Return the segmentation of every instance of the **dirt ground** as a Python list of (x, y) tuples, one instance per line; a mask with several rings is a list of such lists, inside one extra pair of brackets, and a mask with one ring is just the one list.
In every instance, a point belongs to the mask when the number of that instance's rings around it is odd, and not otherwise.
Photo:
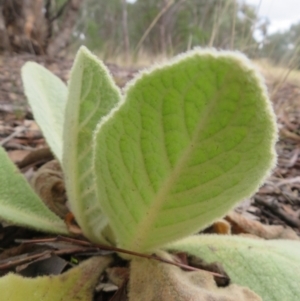
[[(280, 135), (277, 145), (278, 165), (266, 182), (252, 198), (243, 201), (226, 217), (226, 221), (230, 223), (232, 233), (246, 233), (270, 239), (275, 238), (285, 238), (298, 239), (300, 234), (300, 86), (288, 82), (278, 85), (278, 81), (268, 77), (267, 84), (278, 120)], [(47, 147), (40, 131), (33, 118), (24, 96), (20, 75), (20, 68), (27, 60), (32, 60), (42, 64), (66, 82), (73, 61), (66, 59), (54, 59), (25, 55), (12, 57), (0, 57), (0, 143), (7, 151), (10, 157), (18, 166), (27, 178), (31, 178), (38, 168), (53, 158)], [(34, 244), (22, 244), (22, 240), (40, 237), (38, 233), (2, 223), (0, 227), (0, 276), (12, 270), (31, 276), (36, 274), (36, 262), (39, 262), (39, 271), (44, 258), (35, 256), (41, 249), (37, 249)], [(65, 256), (71, 256), (60, 249), (61, 253), (50, 256), (52, 269), (46, 268), (48, 274), (60, 274), (69, 263)], [(137, 70), (120, 68), (110, 63), (109, 68), (118, 85), (122, 86), (130, 79)], [(223, 227), (226, 222), (222, 221), (209, 228), (206, 232), (226, 233), (228, 229)], [(105, 295), (96, 295), (95, 300), (106, 300), (118, 289), (114, 287)], [(44, 246), (42, 251), (46, 250), (50, 245)], [(275, 224), (277, 227), (268, 227)], [(23, 260), (25, 254), (27, 259)]]

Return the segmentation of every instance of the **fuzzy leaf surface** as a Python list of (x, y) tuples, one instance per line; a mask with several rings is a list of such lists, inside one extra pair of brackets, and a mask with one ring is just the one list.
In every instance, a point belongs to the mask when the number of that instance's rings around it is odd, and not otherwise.
[[(212, 275), (204, 271), (184, 271), (180, 268), (172, 265), (147, 259), (134, 258), (131, 263), (130, 271), (129, 292), (129, 301), (201, 301), (205, 300), (214, 301), (263, 301), (260, 297), (248, 288), (232, 284), (226, 287), (218, 287)], [(172, 261), (172, 257), (168, 254), (161, 252), (157, 254), (162, 258)]]
[(106, 243), (105, 238), (100, 234), (107, 224), (107, 218), (102, 212), (96, 195), (94, 170), (92, 158), (94, 150), (92, 146), (93, 134), (97, 124), (116, 104), (120, 99), (120, 92), (114, 83), (107, 68), (91, 53), (85, 47), (81, 47), (77, 54), (71, 73), (68, 99), (66, 109), (64, 129), (64, 142), (63, 168), (65, 175), (65, 179), (67, 192), (72, 211), (85, 235), (92, 241), (100, 243)]
[(276, 128), (275, 117), (260, 77), (245, 57), (239, 54), (212, 50), (205, 51), (197, 49), (184, 55), (180, 55), (169, 63), (144, 72), (133, 82), (127, 86), (125, 100), (98, 126), (95, 138), (95, 165), (98, 194), (104, 212), (107, 216), (121, 247), (138, 251), (148, 251), (185, 236), (196, 232), (224, 214), (237, 202), (253, 194), (263, 182), (276, 160), (274, 146), (276, 139)]
[(41, 129), (46, 140), (52, 151), (58, 160), (62, 163), (62, 143), (64, 115), (65, 108), (67, 97), (67, 87), (59, 78), (45, 68), (38, 64), (33, 62), (27, 62), (22, 68), (22, 77), (25, 93), (33, 113), (35, 119)]
[(38, 196), (34, 192), (22, 174), (17, 169), (11, 161), (2, 147), (0, 147), (0, 218), (17, 225), (35, 229), (41, 231), (60, 234), (67, 234), (69, 233), (64, 222), (50, 210), (46, 206)]
[(236, 236), (216, 235), (200, 235), (187, 238), (172, 244), (168, 249), (184, 252), (196, 256), (209, 263), (217, 261), (222, 264), (233, 283), (248, 287), (259, 295), (265, 301), (279, 301), (283, 300), (294, 301), (298, 301), (300, 294), (300, 255), (299, 251), (300, 247), (300, 242), (288, 240), (268, 240), (254, 239)]
[(35, 301), (92, 301), (93, 299), (94, 288), (100, 275), (111, 261), (106, 257), (93, 257), (75, 268), (73, 268), (61, 275), (57, 276), (46, 276), (34, 278), (27, 278), (12, 274), (0, 278), (1, 301), (22, 301), (26, 300)]

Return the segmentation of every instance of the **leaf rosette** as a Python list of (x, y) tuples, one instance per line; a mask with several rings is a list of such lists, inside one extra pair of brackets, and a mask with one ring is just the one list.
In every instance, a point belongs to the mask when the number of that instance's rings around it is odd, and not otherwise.
[(166, 64), (141, 73), (136, 79), (127, 86), (123, 100), (98, 125), (94, 138), (95, 147), (94, 158), (97, 193), (103, 212), (108, 216), (109, 222), (117, 237), (119, 245), (127, 249), (142, 251), (148, 251), (203, 229), (215, 219), (221, 217), (239, 201), (253, 194), (263, 182), (276, 161), (274, 146), (276, 139), (276, 128), (275, 117), (260, 77), (244, 56), (236, 53), (197, 49), (184, 55), (179, 56)]

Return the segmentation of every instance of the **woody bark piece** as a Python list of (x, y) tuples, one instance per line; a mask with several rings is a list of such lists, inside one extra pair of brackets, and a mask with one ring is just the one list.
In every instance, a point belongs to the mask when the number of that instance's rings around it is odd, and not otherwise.
[(48, 53), (50, 56), (54, 56), (58, 54), (61, 50), (65, 49), (69, 44), (72, 36), (72, 32), (76, 23), (77, 18), (80, 8), (80, 7), (83, 2), (83, 0), (68, 0), (68, 2), (65, 8), (65, 14), (63, 22), (61, 26), (61, 30), (49, 44), (48, 49)]
[(9, 43), (7, 34), (5, 26), (4, 21), (2, 10), (2, 7), (3, 5), (0, 1), (0, 52), (7, 51), (9, 48)]
[(32, 1), (28, 0), (4, 0), (2, 4), (2, 12), (6, 31), (8, 38), (10, 50), (17, 53), (26, 52), (37, 54), (44, 54), (46, 45), (47, 33), (47, 25), (43, 13), (43, 1), (41, 0)]

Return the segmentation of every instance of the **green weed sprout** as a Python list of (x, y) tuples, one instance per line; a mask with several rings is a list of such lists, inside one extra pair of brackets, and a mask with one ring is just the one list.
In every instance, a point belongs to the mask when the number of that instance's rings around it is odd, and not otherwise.
[[(21, 70), (26, 95), (36, 119), (53, 153), (62, 166), (70, 207), (85, 236), (94, 243), (111, 244), (133, 251), (147, 253), (170, 249), (182, 250), (195, 255), (200, 254), (204, 259), (226, 261), (241, 250), (246, 254), (247, 262), (239, 261), (240, 265), (257, 265), (253, 253), (261, 248), (267, 248), (261, 257), (271, 264), (277, 260), (269, 251), (267, 242), (234, 237), (234, 250), (219, 236), (189, 236), (196, 233), (227, 213), (237, 202), (254, 194), (263, 183), (276, 163), (275, 145), (277, 138), (276, 120), (262, 79), (245, 56), (236, 52), (196, 49), (180, 55), (166, 63), (141, 72), (121, 91), (115, 84), (107, 68), (84, 47), (80, 47), (72, 69), (68, 87), (46, 69), (33, 62), (27, 62)], [(34, 193), (7, 157), (4, 151), (0, 150), (1, 169), (0, 174), (0, 216), (9, 222), (47, 232), (67, 234), (68, 230), (62, 220), (49, 210)], [(267, 293), (264, 288), (270, 283), (262, 275), (256, 283), (251, 277), (238, 277), (243, 271), (230, 269), (227, 264), (230, 276), (235, 273), (234, 282), (251, 288), (266, 300), (282, 300), (284, 295)], [(291, 253), (297, 262), (297, 276), (300, 280), (300, 256), (293, 251), (298, 242), (286, 242), (284, 247), (278, 242), (271, 244), (276, 254)], [(290, 290), (292, 295), (300, 294), (299, 287), (295, 285)], [(211, 257), (208, 251), (212, 244), (218, 247)], [(282, 267), (281, 271), (283, 281), (288, 272)], [(286, 267), (293, 263), (287, 260)], [(245, 246), (249, 247), (246, 253)]]

